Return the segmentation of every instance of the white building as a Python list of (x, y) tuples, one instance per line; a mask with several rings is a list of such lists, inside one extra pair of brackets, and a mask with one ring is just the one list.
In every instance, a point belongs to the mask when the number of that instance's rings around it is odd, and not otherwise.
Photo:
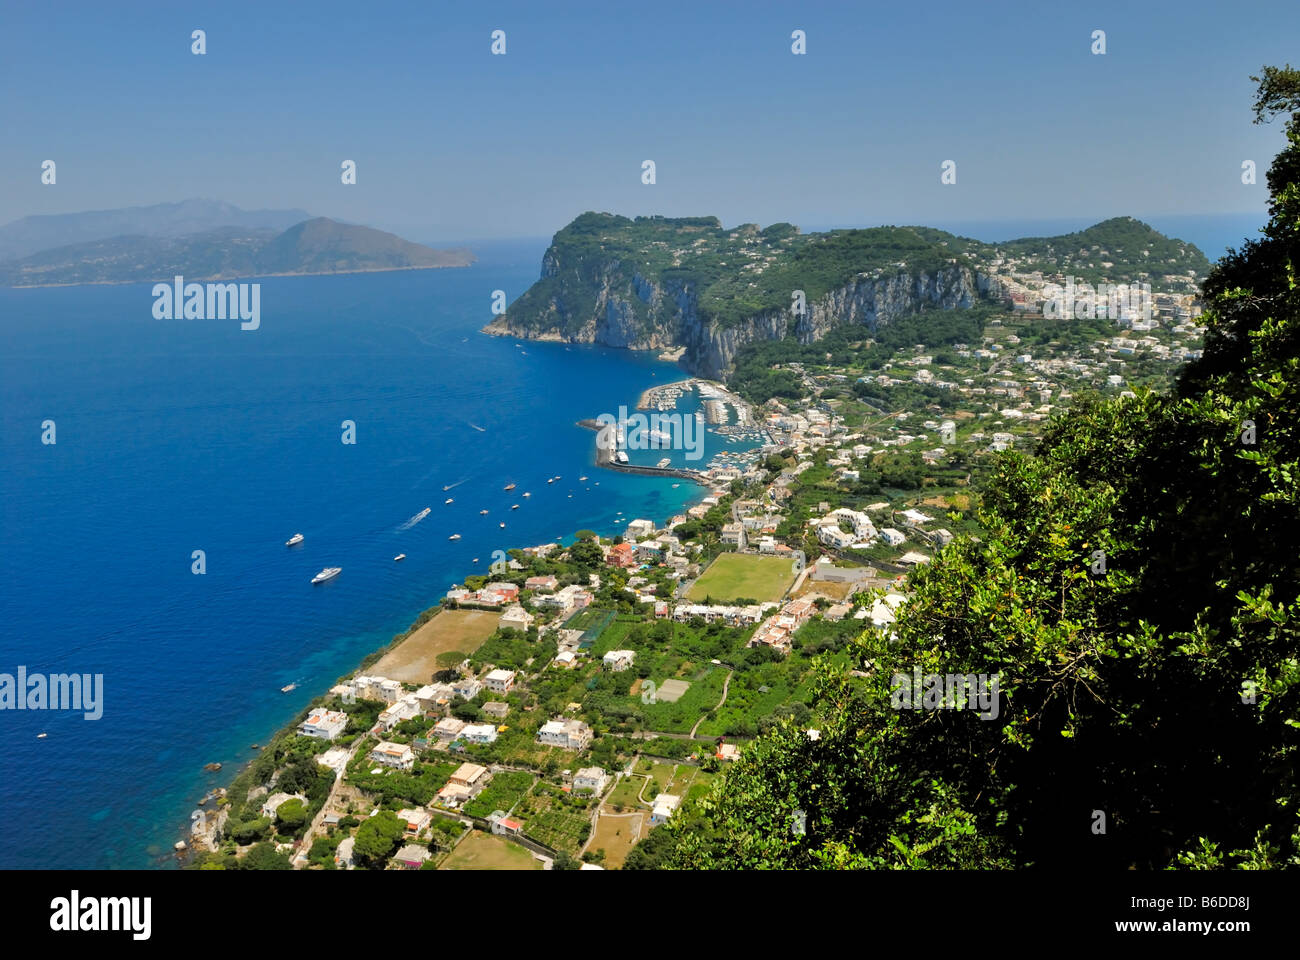
[(467, 725), (461, 730), (460, 739), (477, 744), (490, 744), (496, 740), (498, 731), (495, 725), (488, 723)]
[(596, 795), (602, 794), (610, 778), (601, 767), (593, 767), (579, 769), (575, 774), (572, 785), (573, 791), (589, 791)]
[(625, 533), (625, 540), (633, 542), (641, 538), (652, 536), (655, 531), (655, 525), (651, 520), (645, 519), (635, 519), (629, 523)]
[(519, 604), (515, 604), (506, 609), (498, 621), (498, 627), (505, 629), (512, 629), (526, 632), (535, 620), (534, 616), (530, 614)]
[(484, 679), (484, 684), (488, 690), (498, 694), (507, 694), (513, 688), (516, 677), (515, 671), (500, 669), (494, 669), (488, 673)]
[(370, 752), (370, 758), (378, 764), (404, 770), (410, 770), (414, 762), (414, 754), (409, 745), (386, 742), (381, 742)]
[(635, 652), (630, 650), (614, 650), (606, 653), (602, 658), (605, 666), (615, 672), (620, 672), (626, 670), (632, 665), (635, 656)]
[(673, 795), (660, 793), (654, 800), (650, 824), (655, 825), (667, 821), (681, 804), (681, 797)]
[(572, 750), (583, 750), (589, 745), (592, 735), (592, 729), (585, 723), (576, 719), (566, 720), (556, 719), (546, 723), (539, 729), (536, 740), (540, 743)]
[(349, 716), (345, 713), (318, 709), (314, 709), (299, 727), (298, 731), (301, 735), (323, 739), (331, 740), (345, 731)]
[(898, 530), (891, 528), (883, 528), (880, 532), (880, 536), (889, 546), (894, 547), (898, 546), (906, 542), (906, 537)]

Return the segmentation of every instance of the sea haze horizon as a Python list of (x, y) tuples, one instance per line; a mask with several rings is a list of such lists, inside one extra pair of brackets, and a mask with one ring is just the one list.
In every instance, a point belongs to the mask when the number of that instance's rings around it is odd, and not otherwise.
[[(130, 868), (174, 865), (171, 853), (201, 795), (228, 780), (274, 732), (467, 575), (486, 571), (493, 551), (555, 540), (585, 527), (610, 536), (638, 515), (662, 522), (703, 494), (693, 483), (615, 473), (594, 467), (594, 435), (575, 422), (634, 405), (642, 389), (687, 376), (653, 354), (482, 336), (496, 288), (513, 300), (536, 279), (541, 251), (525, 243), (466, 268), (263, 280), (261, 329), (241, 332), (238, 321), (154, 320), (150, 284), (0, 290), (0, 512), (7, 548), (0, 555), (7, 616), (0, 639), (0, 671), (103, 673), (103, 717), (89, 722), (76, 712), (5, 711), (0, 777), (15, 787), (0, 795), (0, 820), (10, 824), (58, 822), (78, 843), (52, 845), (40, 830), (0, 830), (0, 867)], [(326, 566), (341, 566), (341, 576), (315, 587), (308, 581)], [(42, 421), (55, 420), (57, 444), (41, 444)], [(356, 445), (341, 443), (343, 420), (356, 422)], [(192, 573), (194, 550), (204, 550), (206, 574)], [(284, 540), (301, 531), (304, 543), (288, 549)]]

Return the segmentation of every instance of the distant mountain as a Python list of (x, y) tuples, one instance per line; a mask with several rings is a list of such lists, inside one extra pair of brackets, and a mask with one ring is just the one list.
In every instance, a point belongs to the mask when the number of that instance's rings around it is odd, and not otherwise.
[(263, 248), (258, 255), (259, 270), (267, 274), (292, 273), (328, 273), (383, 269), (405, 269), (426, 267), (467, 266), (476, 258), (466, 250), (437, 250), (407, 241), (392, 234), (366, 227), (342, 224), (327, 218), (315, 218), (287, 229)]
[[(484, 329), (492, 334), (648, 349), (683, 346), (686, 368), (708, 376), (724, 375), (741, 347), (750, 342), (794, 336), (802, 343), (814, 342), (839, 323), (861, 323), (871, 330), (896, 318), (928, 310), (966, 307), (991, 294), (1006, 271), (1068, 275), (1089, 283), (1150, 282), (1154, 288), (1188, 289), (1209, 271), (1209, 261), (1195, 245), (1168, 238), (1132, 217), (1115, 218), (1070, 235), (988, 244), (929, 227), (884, 227), (805, 234), (789, 223), (724, 228), (716, 217), (624, 217), (589, 211), (558, 232), (543, 258), (541, 278)], [(796, 293), (801, 293), (806, 310), (795, 312)]]
[(166, 281), (179, 274), (192, 282), (269, 275), (325, 274), (467, 266), (476, 259), (468, 250), (435, 250), (374, 229), (318, 218), (294, 225), (285, 231), (228, 227), (180, 237), (121, 236), (45, 250), (17, 260), (0, 263), (0, 285), (14, 287), (76, 284)]
[(209, 232), (224, 227), (237, 227), (249, 230), (270, 230), (278, 232), (310, 218), (310, 214), (299, 209), (246, 211), (227, 203), (201, 199), (191, 199), (175, 203), (55, 215), (28, 216), (0, 227), (0, 261), (18, 259), (43, 250), (123, 236), (178, 237)]

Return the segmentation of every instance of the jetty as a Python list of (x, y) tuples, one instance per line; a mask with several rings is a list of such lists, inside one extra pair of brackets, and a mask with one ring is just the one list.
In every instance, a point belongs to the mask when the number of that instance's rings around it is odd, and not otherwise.
[(592, 419), (585, 419), (577, 422), (577, 426), (597, 432), (596, 455), (596, 466), (627, 474), (672, 477), (690, 480), (704, 486), (712, 487), (713, 483), (702, 471), (685, 468), (649, 466), (618, 462), (614, 456), (614, 444), (601, 441), (601, 432), (614, 429), (611, 425)]

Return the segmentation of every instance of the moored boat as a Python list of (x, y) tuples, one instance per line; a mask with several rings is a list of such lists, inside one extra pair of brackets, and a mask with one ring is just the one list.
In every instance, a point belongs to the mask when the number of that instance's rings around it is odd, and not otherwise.
[(341, 568), (336, 567), (332, 568), (326, 568), (321, 571), (312, 579), (311, 583), (315, 584), (327, 581), (334, 578), (341, 573)]

